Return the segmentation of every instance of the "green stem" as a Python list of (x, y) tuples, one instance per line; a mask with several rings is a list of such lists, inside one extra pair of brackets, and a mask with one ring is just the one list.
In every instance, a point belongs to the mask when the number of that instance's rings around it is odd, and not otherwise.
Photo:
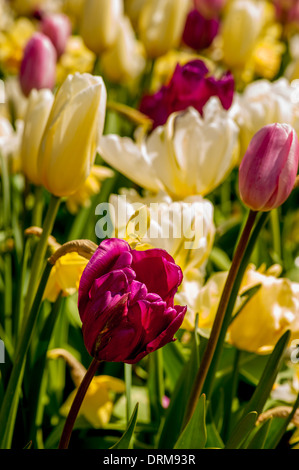
[(48, 244), (48, 238), (52, 231), (55, 220), (61, 200), (60, 198), (51, 195), (51, 197), (46, 217), (43, 226), (43, 230), (35, 251), (33, 259), (25, 303), (24, 310), (25, 318), (30, 310), (36, 291), (37, 286), (37, 282), (40, 276)]
[(89, 386), (99, 366), (100, 362), (94, 358), (91, 363), (79, 387), (66, 420), (59, 444), (59, 449), (67, 449), (68, 447), (71, 435), (76, 419), (85, 396)]
[(202, 393), (203, 388), (217, 345), (218, 340), (220, 336), (227, 308), (237, 275), (246, 249), (250, 234), (256, 219), (257, 213), (258, 212), (250, 211), (243, 231), (235, 252), (219, 304), (208, 342), (196, 376), (187, 408), (185, 419), (185, 425), (189, 421), (196, 407), (198, 399)]
[(230, 385), (228, 388), (228, 396), (225, 404), (224, 417), (222, 436), (224, 442), (226, 442), (230, 430), (231, 424), (232, 411), (234, 398), (235, 398), (238, 385), (239, 375), (239, 371), (241, 352), (240, 350), (236, 349), (235, 354), (234, 360), (231, 380)]
[(44, 290), (48, 280), (52, 267), (51, 263), (47, 263), (42, 276), (33, 304), (29, 315), (27, 316), (25, 325), (22, 331), (22, 335), (17, 344), (17, 349), (14, 358), (14, 363), (4, 398), (1, 405), (0, 416), (0, 449), (10, 448), (19, 398), (20, 387), (22, 380), (24, 370), (24, 366), (26, 357), (32, 337), (34, 328), (42, 301)]
[(130, 364), (126, 364), (125, 362), (124, 367), (125, 384), (126, 396), (126, 411), (127, 425), (129, 422), (131, 417), (132, 409), (132, 398), (131, 394), (132, 380), (132, 365)]
[(32, 217), (32, 226), (36, 226), (41, 227), (42, 223), (42, 217), (44, 204), (43, 193), (43, 187), (41, 186), (37, 186), (36, 185), (34, 194), (35, 196), (34, 207)]
[(264, 226), (269, 215), (269, 212), (264, 212), (260, 217), (253, 231), (242, 260), (237, 277), (235, 280), (224, 318), (223, 325), (215, 350), (213, 360), (208, 372), (204, 386), (203, 392), (209, 397), (211, 393), (214, 379), (218, 365), (221, 356), (227, 330), (230, 324), (235, 304), (244, 274), (261, 231)]

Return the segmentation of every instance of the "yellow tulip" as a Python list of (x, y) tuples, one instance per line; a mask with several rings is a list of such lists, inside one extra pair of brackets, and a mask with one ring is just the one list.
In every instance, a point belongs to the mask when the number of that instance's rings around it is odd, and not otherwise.
[(80, 33), (87, 47), (96, 54), (100, 54), (105, 50), (111, 47), (115, 41), (118, 33), (119, 22), (123, 15), (123, 0), (86, 0), (84, 5), (80, 29)]
[[(278, 278), (281, 268), (275, 264), (266, 271), (263, 267), (257, 271), (253, 265), (249, 265), (246, 271), (241, 285), (240, 294), (255, 286), (261, 286), (248, 302), (242, 307), (244, 300), (238, 295), (234, 313), (242, 306), (240, 313), (233, 320), (228, 330), (227, 341), (239, 349), (259, 354), (270, 354), (279, 339), (287, 330), (291, 331), (291, 341), (299, 337), (299, 283), (292, 282), (285, 278)], [(227, 272), (219, 272), (212, 275), (204, 286), (197, 286), (197, 296), (194, 292), (195, 287), (193, 287), (193, 301), (191, 304), (192, 310), (199, 314), (199, 327), (208, 334), (212, 326), (227, 276)]]
[(148, 56), (154, 58), (163, 55), (171, 49), (179, 46), (183, 32), (187, 15), (190, 7), (190, 0), (147, 0), (140, 13), (138, 29), (140, 38), (144, 45), (147, 52)]
[(123, 83), (138, 78), (144, 69), (145, 67), (145, 54), (142, 44), (136, 39), (134, 31), (130, 21), (128, 17), (124, 17), (120, 20), (118, 32), (114, 45), (106, 52), (101, 56), (101, 64), (103, 68), (104, 75), (113, 82)]
[(252, 0), (235, 0), (230, 3), (224, 18), (222, 30), (223, 50), (223, 58), (226, 64), (232, 67), (243, 67), (249, 58), (258, 39), (264, 25), (265, 6), (265, 2), (256, 2)]
[(73, 295), (78, 290), (80, 279), (88, 260), (75, 252), (73, 253), (68, 253), (57, 260), (51, 271), (44, 293), (44, 299), (47, 299), (51, 302), (55, 302), (61, 292), (63, 296)]
[(24, 130), (22, 140), (21, 151), (22, 169), (27, 178), (33, 183), (37, 185), (41, 184), (40, 176), (37, 167), (37, 161), (39, 148), (51, 109), (54, 99), (54, 97), (51, 91), (46, 89), (38, 91), (34, 89), (30, 94), (28, 101), (27, 111), (25, 116), (24, 125)]
[(80, 188), (89, 175), (93, 166), (99, 141), (103, 131), (107, 94), (103, 79), (97, 76), (76, 73), (73, 75), (69, 75), (58, 91), (53, 104), (39, 150), (38, 167), (42, 183), (51, 193), (58, 197), (69, 196)]
[(81, 36), (72, 36), (69, 37), (66, 47), (66, 49), (60, 58), (57, 64), (56, 71), (57, 69), (57, 76), (56, 78), (58, 83), (62, 83), (66, 79), (69, 74), (73, 74), (77, 72), (82, 73), (92, 73), (94, 65), (96, 58), (95, 54), (86, 47)]

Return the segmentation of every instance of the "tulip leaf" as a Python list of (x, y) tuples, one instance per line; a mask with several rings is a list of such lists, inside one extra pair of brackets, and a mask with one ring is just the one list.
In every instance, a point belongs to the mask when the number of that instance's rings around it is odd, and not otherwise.
[(138, 406), (139, 404), (137, 403), (132, 414), (130, 421), (129, 420), (128, 426), (125, 432), (118, 442), (111, 447), (111, 449), (129, 449), (135, 428), (137, 419), (138, 411)]
[(267, 442), (267, 448), (270, 449), (275, 449), (284, 435), (287, 430), (288, 426), (292, 420), (298, 408), (299, 404), (299, 393), (290, 413), (287, 418), (283, 419), (281, 424), (276, 431), (272, 434)]
[(225, 449), (236, 449), (240, 448), (242, 444), (248, 436), (253, 429), (257, 418), (258, 414), (257, 412), (253, 411), (244, 416), (236, 425), (225, 446)]
[(206, 400), (205, 395), (201, 395), (199, 399), (195, 410), (190, 420), (182, 432), (177, 441), (174, 447), (176, 449), (204, 449), (207, 439), (207, 432), (205, 423), (206, 417)]
[(263, 449), (265, 445), (266, 440), (272, 420), (272, 418), (270, 418), (263, 423), (258, 426), (257, 429), (253, 435), (253, 436), (249, 441), (246, 446), (246, 449)]
[(163, 427), (160, 436), (158, 448), (163, 449), (171, 449), (174, 445), (179, 437), (185, 414), (188, 401), (192, 388), (194, 380), (199, 364), (199, 342), (198, 335), (194, 333), (190, 358), (185, 364), (175, 388), (172, 394), (170, 403), (167, 410)]
[(260, 380), (255, 390), (252, 397), (245, 408), (244, 414), (248, 414), (252, 411), (256, 411), (259, 415), (261, 413), (266, 402), (269, 396), (276, 378), (277, 374), (279, 370), (282, 358), (285, 351), (289, 342), (290, 336), (290, 331), (286, 331), (279, 340), (276, 345), (268, 359), (266, 366), (263, 372)]

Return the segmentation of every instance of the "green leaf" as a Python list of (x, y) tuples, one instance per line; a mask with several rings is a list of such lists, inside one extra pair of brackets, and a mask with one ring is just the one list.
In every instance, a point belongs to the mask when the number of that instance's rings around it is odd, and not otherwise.
[(113, 449), (129, 449), (134, 432), (136, 424), (138, 412), (138, 403), (137, 403), (133, 412), (127, 428), (125, 432), (118, 442), (110, 448)]
[(258, 414), (258, 413), (254, 411), (249, 413), (238, 422), (234, 429), (225, 446), (225, 449), (236, 449), (240, 448), (242, 444), (248, 436), (254, 427)]
[(250, 449), (263, 449), (265, 444), (266, 440), (272, 420), (272, 418), (270, 418), (259, 426), (257, 428), (252, 437), (247, 444), (245, 448)]
[(179, 437), (174, 447), (176, 449), (204, 449), (207, 439), (207, 432), (205, 423), (206, 419), (206, 402), (205, 395), (201, 395), (199, 399), (195, 410), (193, 415), (183, 431)]
[(172, 449), (180, 434), (186, 409), (186, 405), (191, 392), (194, 380), (199, 364), (199, 340), (196, 333), (193, 337), (193, 343), (190, 358), (184, 367), (174, 390), (172, 394), (170, 403), (167, 410), (163, 427), (161, 431), (158, 447), (160, 449)]
[(290, 331), (287, 331), (279, 340), (276, 345), (272, 353), (268, 359), (267, 363), (260, 380), (251, 399), (248, 403), (244, 411), (244, 415), (250, 413), (251, 411), (255, 411), (259, 414), (261, 413), (266, 402), (269, 397), (271, 391), (281, 364), (281, 361), (290, 339)]
[(185, 363), (186, 359), (185, 360), (183, 349), (181, 344), (178, 340), (167, 344), (162, 348), (163, 358), (164, 359), (163, 364), (166, 375), (170, 389), (173, 390), (175, 387)]
[(291, 412), (288, 417), (282, 420), (282, 424), (278, 427), (278, 430), (271, 435), (271, 437), (267, 443), (267, 448), (271, 449), (275, 449), (276, 448), (283, 437), (283, 436), (287, 430), (288, 426), (292, 420), (299, 405), (299, 393), (294, 404)]

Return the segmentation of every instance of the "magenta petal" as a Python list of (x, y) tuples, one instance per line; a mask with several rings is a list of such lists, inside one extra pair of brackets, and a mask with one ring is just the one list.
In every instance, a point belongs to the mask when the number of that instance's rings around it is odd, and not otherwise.
[[(78, 294), (78, 302), (79, 312), (83, 312), (88, 301), (89, 292), (94, 281), (96, 279), (114, 269), (119, 269), (129, 267), (132, 259), (130, 246), (125, 241), (118, 239), (108, 239), (101, 242), (99, 246), (87, 265), (83, 272), (80, 282)], [(123, 255), (121, 264), (119, 258), (122, 254)]]

